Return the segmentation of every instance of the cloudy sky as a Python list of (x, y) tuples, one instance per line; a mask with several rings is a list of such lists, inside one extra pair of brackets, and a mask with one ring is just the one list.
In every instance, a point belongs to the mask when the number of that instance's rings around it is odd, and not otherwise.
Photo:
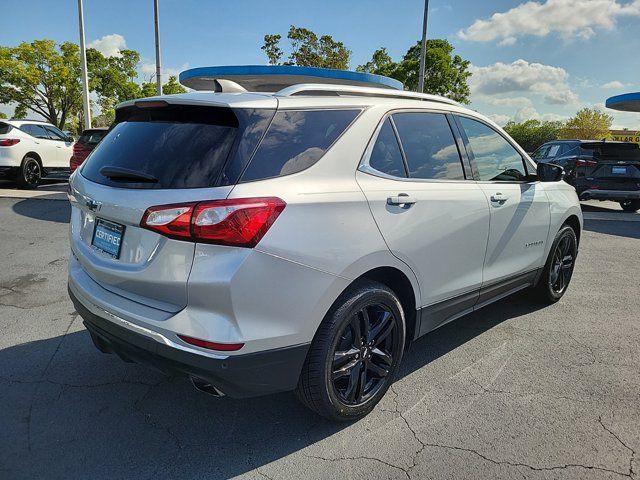
[[(491, 116), (500, 123), (513, 119), (564, 119), (584, 106), (602, 107), (607, 96), (640, 90), (640, 0), (543, 0), (526, 2), (503, 0), (430, 0), (429, 34), (430, 38), (446, 38), (454, 44), (457, 53), (472, 62), (472, 107)], [(375, 49), (384, 46), (394, 58), (399, 58), (421, 34), (423, 0), (334, 1), (313, 2), (304, 0), (215, 2), (211, 0), (160, 0), (163, 71), (168, 76), (189, 67), (230, 64), (265, 64), (266, 60), (260, 48), (265, 33), (285, 33), (290, 25), (305, 26), (320, 34), (330, 34), (352, 49), (351, 68), (368, 60)], [(139, 73), (147, 80), (154, 71), (153, 0), (85, 0), (86, 37), (88, 44), (109, 55), (117, 55), (120, 48), (137, 49), (143, 55)], [(4, 10), (14, 14), (0, 16), (0, 45), (12, 45), (37, 38), (78, 41), (76, 0), (3, 0)], [(608, 111), (615, 116), (614, 126), (640, 129), (640, 115)]]

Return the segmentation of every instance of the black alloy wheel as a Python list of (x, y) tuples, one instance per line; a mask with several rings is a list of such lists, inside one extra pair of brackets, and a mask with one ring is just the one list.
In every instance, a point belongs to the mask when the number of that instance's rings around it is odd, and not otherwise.
[(336, 339), (336, 344), (333, 350), (332, 375), (332, 383), (335, 393), (341, 401), (348, 405), (360, 405), (375, 395), (385, 383), (386, 378), (390, 372), (396, 352), (394, 337), (398, 335), (398, 324), (396, 318), (389, 308), (382, 304), (369, 304), (352, 315), (351, 321), (345, 325), (342, 332)]
[(556, 235), (540, 278), (537, 283), (533, 288), (534, 296), (539, 300), (545, 303), (553, 303), (558, 301), (566, 292), (572, 277), (578, 250), (577, 249), (578, 245), (576, 233), (571, 226), (564, 225)]
[(300, 375), (296, 393), (303, 404), (315, 412), (333, 421), (352, 421), (362, 418), (372, 410), (384, 395), (393, 382), (404, 352), (406, 329), (403, 307), (395, 293), (386, 285), (369, 280), (360, 280), (344, 292), (334, 303), (320, 325), (312, 342)]
[(27, 189), (32, 189), (37, 187), (40, 181), (42, 175), (42, 171), (39, 161), (32, 157), (26, 157), (23, 161), (20, 169), (18, 181), (20, 188)]
[(562, 295), (567, 287), (571, 278), (574, 267), (575, 257), (575, 247), (574, 238), (570, 235), (565, 235), (560, 240), (556, 246), (552, 261), (549, 278), (549, 286), (556, 295)]

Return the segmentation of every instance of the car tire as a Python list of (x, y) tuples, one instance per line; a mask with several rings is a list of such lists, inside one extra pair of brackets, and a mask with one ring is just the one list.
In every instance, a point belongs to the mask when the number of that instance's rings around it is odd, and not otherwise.
[(571, 280), (577, 254), (577, 238), (574, 229), (570, 226), (564, 225), (557, 234), (551, 248), (541, 276), (538, 282), (534, 288), (535, 295), (539, 301), (549, 304), (557, 302), (565, 294)]
[(625, 200), (627, 201), (623, 201), (619, 202), (622, 209), (626, 212), (632, 212), (630, 213), (637, 212), (640, 208), (640, 200)]
[(33, 189), (37, 187), (40, 182), (42, 174), (42, 167), (39, 161), (35, 158), (27, 155), (23, 160), (18, 173), (17, 183), (20, 189)]
[(404, 352), (406, 329), (403, 308), (395, 293), (388, 287), (378, 282), (366, 281), (355, 285), (342, 294), (324, 318), (313, 340), (299, 379), (296, 394), (303, 404), (318, 414), (332, 421), (354, 421), (366, 416), (382, 398), (393, 382)]

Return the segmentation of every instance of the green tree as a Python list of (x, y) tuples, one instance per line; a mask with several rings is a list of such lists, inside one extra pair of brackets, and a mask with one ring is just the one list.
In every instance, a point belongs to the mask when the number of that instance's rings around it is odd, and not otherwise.
[(3, 112), (0, 112), (0, 119), (7, 119), (7, 115)]
[[(447, 40), (441, 39), (427, 40), (427, 51), (425, 57), (425, 93), (447, 96), (452, 99), (462, 103), (469, 103), (470, 89), (467, 81), (471, 75), (469, 68), (470, 62), (453, 53), (455, 48)], [(357, 71), (372, 73), (388, 76), (402, 82), (407, 90), (417, 91), (418, 84), (420, 57), (420, 41), (411, 46), (399, 62), (395, 62), (388, 54), (385, 48), (381, 48), (375, 51), (370, 61), (357, 67)]]
[(87, 58), (90, 89), (98, 94), (98, 104), (101, 110), (107, 112), (114, 109), (117, 103), (141, 97), (141, 86), (136, 82), (137, 76), (136, 68), (140, 60), (140, 56), (137, 51), (129, 50), (120, 50), (120, 56), (105, 57), (95, 49), (87, 49)]
[(323, 35), (319, 37), (311, 30), (301, 27), (297, 27), (292, 25), (288, 31), (287, 38), (290, 43), (289, 54), (286, 62), (281, 62), (286, 52), (280, 47), (281, 35), (275, 34), (268, 34), (264, 36), (264, 43), (261, 48), (266, 54), (271, 65), (286, 65), (309, 66), (344, 70), (348, 69), (351, 52), (347, 49), (343, 43), (335, 40), (329, 35)]
[(596, 109), (587, 108), (583, 108), (573, 117), (568, 120), (560, 131), (560, 138), (569, 139), (583, 139), (587, 140), (591, 139), (596, 140), (611, 138), (610, 129), (613, 121), (613, 117)]
[(141, 88), (140, 97), (143, 98), (147, 97), (156, 96), (157, 94), (157, 86), (155, 82), (145, 82), (141, 84)]
[[(82, 106), (82, 92), (80, 78), (80, 69), (79, 46), (70, 42), (65, 42), (58, 45), (52, 40), (36, 40), (30, 43), (24, 42), (16, 47), (0, 47), (0, 104), (16, 103), (14, 117), (24, 117), (30, 111), (40, 115), (50, 122), (64, 129), (67, 121), (72, 123), (78, 120), (71, 117), (81, 116)], [(140, 58), (138, 52), (131, 50), (122, 50), (119, 57), (105, 57), (95, 49), (87, 49), (89, 89), (98, 95), (97, 103), (103, 112), (110, 112), (117, 103), (140, 96), (141, 86), (136, 82), (137, 74), (136, 68)]]
[(511, 121), (505, 125), (504, 129), (526, 152), (533, 152), (544, 143), (558, 139), (564, 123), (557, 121), (542, 121), (532, 119), (519, 123)]
[(38, 114), (59, 127), (64, 127), (67, 117), (74, 114), (81, 108), (82, 100), (79, 78), (79, 47), (75, 44), (66, 41), (57, 47), (53, 40), (36, 40), (30, 43), (23, 42), (16, 47), (0, 47), (0, 103), (16, 103), (15, 117), (23, 117), (30, 111)]
[(184, 93), (186, 93), (186, 89), (178, 82), (176, 76), (170, 76), (168, 82), (162, 86), (162, 93), (165, 95)]

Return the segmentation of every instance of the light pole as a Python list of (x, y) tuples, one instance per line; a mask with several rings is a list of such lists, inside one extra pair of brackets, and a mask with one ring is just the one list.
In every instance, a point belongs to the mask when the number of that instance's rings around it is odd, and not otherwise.
[(83, 9), (83, 0), (78, 0), (79, 25), (80, 45), (80, 56), (81, 64), (82, 86), (83, 104), (84, 124), (84, 128), (87, 129), (91, 128), (91, 115), (89, 101), (88, 80), (87, 71), (86, 56)]
[(428, 14), (428, 10), (429, 0), (425, 0), (424, 10), (423, 27), (421, 44), (420, 61), (419, 81), (418, 88), (418, 92), (422, 93), (424, 92), (425, 74), (425, 60), (427, 44), (427, 32)]
[(156, 79), (157, 95), (162, 95), (161, 72), (160, 42), (159, 25), (159, 0), (154, 0), (154, 11), (155, 33), (155, 42), (156, 64)]

